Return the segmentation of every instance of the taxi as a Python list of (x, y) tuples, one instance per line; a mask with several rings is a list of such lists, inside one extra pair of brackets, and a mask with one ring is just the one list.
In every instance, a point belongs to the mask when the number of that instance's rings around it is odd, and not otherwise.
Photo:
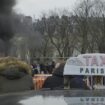
[(66, 85), (69, 84), (70, 80), (68, 80), (68, 82), (69, 83), (65, 83), (65, 81), (67, 82), (67, 77), (68, 79), (71, 75), (74, 76), (72, 75), (79, 76), (77, 75), (84, 76), (85, 80), (87, 83), (87, 84), (90, 88), (91, 89), (105, 89), (105, 54), (99, 53), (90, 53), (88, 54), (83, 54), (79, 55), (76, 57), (71, 57), (67, 60), (64, 70), (64, 84), (66, 84)]

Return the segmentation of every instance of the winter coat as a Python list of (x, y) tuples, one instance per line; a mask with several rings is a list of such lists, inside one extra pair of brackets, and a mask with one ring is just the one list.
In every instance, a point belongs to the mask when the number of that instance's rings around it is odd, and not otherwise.
[(70, 80), (70, 88), (73, 89), (89, 89), (86, 84), (83, 80), (84, 79), (78, 76), (73, 78)]
[(64, 64), (62, 64), (56, 69), (55, 69), (51, 77), (49, 77), (45, 80), (45, 84), (44, 82), (43, 88), (57, 89), (63, 88), (64, 84), (63, 73), (64, 68)]
[(31, 77), (32, 73), (31, 66), (25, 62), (18, 59), (14, 57), (2, 57), (4, 58), (0, 58), (0, 93), (16, 92), (24, 91), (33, 89), (34, 85), (33, 84), (32, 75)]
[(22, 71), (19, 71), (17, 68), (17, 71), (15, 67), (15, 70), (11, 69), (3, 70), (5, 71), (0, 72), (0, 93), (1, 93), (16, 92), (29, 90), (33, 89), (33, 83), (31, 75), (28, 74)]
[(52, 76), (50, 77), (49, 77), (46, 79), (44, 84), (43, 87), (44, 88), (56, 89), (59, 88), (57, 89), (62, 88), (63, 88), (63, 78), (58, 76)]

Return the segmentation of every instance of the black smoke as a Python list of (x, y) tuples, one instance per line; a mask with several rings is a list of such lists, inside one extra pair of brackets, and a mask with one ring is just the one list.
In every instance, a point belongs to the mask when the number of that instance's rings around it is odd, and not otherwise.
[(0, 0), (0, 13), (5, 14), (10, 14), (12, 11), (12, 7), (14, 6), (15, 2), (15, 0)]
[(4, 50), (5, 49), (4, 53), (6, 53), (3, 55), (7, 55), (8, 50), (10, 42), (9, 42), (11, 38), (12, 38), (14, 34), (12, 24), (13, 24), (12, 21), (13, 20), (12, 15), (12, 11), (13, 7), (15, 4), (15, 0), (0, 0), (0, 40), (3, 40), (4, 42), (4, 48), (5, 46)]

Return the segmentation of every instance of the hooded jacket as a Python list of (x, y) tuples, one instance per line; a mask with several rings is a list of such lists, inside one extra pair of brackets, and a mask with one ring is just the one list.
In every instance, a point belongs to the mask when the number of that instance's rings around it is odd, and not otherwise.
[(76, 78), (76, 76), (70, 80), (70, 88), (73, 89), (89, 89), (89, 88), (83, 80), (83, 77), (81, 76), (77, 76)]
[(64, 64), (60, 64), (60, 66), (54, 70), (54, 71), (51, 77), (48, 77), (45, 81), (44, 86), (43, 84), (43, 88), (57, 89), (63, 89), (64, 84), (63, 73), (64, 68)]
[[(19, 63), (18, 63), (19, 61), (13, 61), (13, 65), (10, 58), (9, 57), (9, 60), (8, 57), (5, 62), (5, 60), (2, 62), (0, 62), (0, 66), (1, 67), (3, 68), (0, 68), (0, 94), (1, 93), (17, 92), (29, 90), (33, 89), (33, 85), (34, 87), (32, 77), (30, 73), (29, 71), (28, 73), (28, 68), (26, 66), (24, 67), (19, 65)], [(2, 67), (1, 65), (2, 65), (5, 64), (5, 68), (4, 66)], [(8, 64), (6, 63), (7, 60), (8, 59), (8, 63)], [(25, 62), (21, 62), (21, 64), (23, 63)], [(16, 62), (16, 64), (14, 63)], [(27, 68), (27, 70), (25, 69)], [(12, 63), (9, 63), (10, 62)]]

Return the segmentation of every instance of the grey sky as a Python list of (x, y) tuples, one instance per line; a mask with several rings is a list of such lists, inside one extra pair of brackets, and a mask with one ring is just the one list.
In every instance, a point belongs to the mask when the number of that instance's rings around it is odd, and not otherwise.
[(17, 0), (17, 3), (15, 7), (15, 11), (17, 11), (19, 13), (23, 13), (23, 14), (32, 16), (39, 17), (42, 13), (43, 12), (48, 12), (50, 10), (54, 10), (56, 7), (56, 9), (60, 9), (61, 7), (61, 9), (66, 8), (73, 9), (77, 3), (76, 1), (80, 1), (78, 0)]

